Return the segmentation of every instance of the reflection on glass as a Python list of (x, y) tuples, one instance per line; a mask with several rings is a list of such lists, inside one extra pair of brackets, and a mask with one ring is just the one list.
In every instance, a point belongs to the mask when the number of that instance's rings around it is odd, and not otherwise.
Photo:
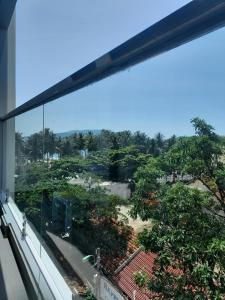
[(41, 216), (42, 194), (42, 189), (41, 184), (44, 172), (45, 173), (43, 161), (43, 107), (40, 107), (15, 118), (15, 182), (14, 199), (20, 210), (24, 213), (26, 218), (30, 221), (32, 226), (39, 232), (41, 231)]

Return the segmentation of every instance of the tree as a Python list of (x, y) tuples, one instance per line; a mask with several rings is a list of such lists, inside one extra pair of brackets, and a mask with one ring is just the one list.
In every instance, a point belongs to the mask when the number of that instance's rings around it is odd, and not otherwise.
[(136, 172), (137, 168), (146, 163), (150, 157), (150, 155), (143, 153), (143, 151), (140, 146), (131, 145), (133, 146), (124, 147), (117, 150), (116, 150), (118, 157), (117, 163), (119, 167), (119, 176), (118, 180), (122, 181), (126, 181), (126, 182), (134, 177), (134, 173)]
[(205, 120), (197, 117), (193, 118), (191, 121), (192, 125), (193, 124), (195, 131), (195, 133), (199, 136), (206, 136), (210, 138), (212, 140), (217, 140), (218, 138), (218, 137), (214, 131), (215, 130), (214, 127), (209, 124), (207, 124)]
[(15, 135), (15, 154), (17, 158), (21, 157), (24, 153), (24, 149), (25, 145), (24, 139), (22, 135), (22, 133), (18, 132), (16, 132)]
[(217, 170), (214, 172), (215, 180), (216, 183), (218, 187), (220, 195), (221, 195), (221, 199), (225, 199), (225, 168), (223, 167), (221, 167), (221, 168)]
[(180, 183), (176, 184), (159, 192), (159, 205), (151, 212), (155, 222), (151, 231), (146, 230), (139, 235), (139, 241), (144, 246), (146, 251), (152, 251), (158, 254), (155, 264), (153, 273), (153, 277), (149, 279), (149, 288), (160, 295), (160, 299), (222, 299), (225, 295), (225, 229), (223, 220), (216, 217), (213, 211), (217, 209), (212, 195), (195, 189), (191, 189)]
[(223, 145), (218, 135), (214, 132), (214, 128), (203, 120), (198, 118), (195, 118), (191, 121), (194, 127), (196, 135), (195, 136), (178, 138), (176, 142), (164, 156), (165, 166), (167, 173), (172, 173), (177, 172), (181, 174), (189, 174), (196, 178), (202, 180), (215, 195), (220, 203), (224, 212), (225, 212), (225, 173), (225, 167), (221, 159), (223, 151), (222, 150)]
[(72, 155), (73, 151), (73, 150), (70, 139), (68, 138), (67, 138), (63, 141), (62, 146), (61, 152), (62, 150), (62, 156), (67, 156)]
[(156, 134), (154, 138), (148, 139), (147, 140), (147, 152), (151, 154), (155, 157), (157, 157), (163, 152), (164, 148), (167, 149), (169, 148), (168, 143), (168, 141), (164, 140), (164, 137), (160, 132)]
[(82, 186), (78, 185), (68, 185), (65, 190), (59, 192), (61, 197), (70, 201), (71, 205), (72, 214), (74, 218), (74, 221), (77, 225), (90, 223), (92, 219), (97, 220), (106, 220), (117, 219), (119, 212), (117, 206), (119, 203), (120, 199), (116, 196), (111, 195), (107, 195), (103, 189), (99, 187), (91, 187), (87, 189)]
[(170, 149), (165, 155), (165, 159), (170, 167), (172, 169), (184, 174), (190, 174), (197, 177), (202, 178), (200, 177), (205, 176), (214, 177), (214, 170), (221, 168), (221, 163), (219, 159), (222, 153), (222, 150), (219, 138), (214, 131), (213, 127), (205, 122), (205, 121), (198, 118), (195, 118), (191, 121), (194, 127), (196, 135), (189, 137), (180, 137), (177, 141)]
[(118, 181), (119, 177), (119, 174), (120, 170), (118, 161), (119, 159), (119, 155), (117, 150), (119, 149), (119, 144), (118, 144), (116, 136), (113, 136), (112, 141), (111, 152), (110, 150), (109, 157), (110, 162), (109, 169), (109, 179), (113, 181)]
[(167, 163), (168, 167), (168, 170), (170, 174), (173, 172), (177, 172), (181, 174), (188, 174), (192, 175), (196, 177), (200, 177), (204, 174), (208, 173), (208, 166), (205, 162), (202, 156), (201, 149), (200, 140), (196, 137), (180, 137), (171, 149), (165, 154), (164, 159)]
[(43, 159), (43, 133), (41, 130), (39, 133), (35, 133), (29, 136), (26, 141), (25, 145), (25, 149), (24, 151), (26, 155), (30, 160), (35, 161), (42, 159)]
[(98, 145), (98, 149), (102, 149), (100, 150), (106, 149), (110, 149), (111, 146), (112, 148), (112, 139), (114, 135), (112, 131), (103, 129), (97, 139)]
[(89, 151), (95, 151), (97, 150), (97, 146), (96, 139), (92, 132), (90, 131), (89, 131), (87, 136), (86, 139), (86, 147), (88, 150)]
[(44, 154), (48, 155), (47, 156), (47, 160), (48, 159), (50, 155), (51, 156), (56, 152), (55, 147), (56, 149), (56, 136), (49, 128), (45, 128), (44, 131)]
[(150, 139), (150, 140), (148, 144), (148, 153), (149, 153), (155, 157), (159, 155), (159, 153), (156, 142), (154, 138)]
[(15, 150), (16, 168), (16, 173), (17, 175), (22, 173), (23, 171), (23, 166), (25, 163), (25, 142), (21, 132), (16, 132), (15, 135)]
[(160, 132), (156, 134), (155, 137), (156, 144), (159, 152), (160, 153), (162, 152), (164, 145), (164, 137)]
[(78, 146), (78, 134), (75, 132), (72, 138), (73, 150), (76, 152), (78, 149), (79, 151)]
[(53, 179), (64, 180), (65, 178), (72, 177), (76, 177), (76, 175), (88, 171), (88, 161), (82, 159), (78, 156), (74, 157), (68, 157), (62, 158), (59, 160), (55, 160), (51, 162), (51, 167), (48, 176)]
[(30, 188), (35, 184), (42, 180), (47, 179), (47, 167), (42, 160), (37, 162), (32, 162), (28, 163), (23, 166), (23, 172), (21, 172), (16, 180), (16, 188), (19, 189), (23, 189), (23, 186), (30, 186)]
[(151, 157), (146, 164), (138, 168), (136, 173), (134, 177), (135, 181), (135, 191), (132, 196), (133, 206), (130, 213), (133, 218), (137, 218), (138, 214), (142, 220), (148, 220), (152, 215), (152, 211), (157, 203), (156, 194), (155, 196), (156, 191), (160, 189), (160, 183), (158, 179), (163, 176), (164, 172), (160, 169), (158, 160)]
[(139, 131), (138, 131), (134, 133), (133, 136), (133, 144), (141, 146), (139, 145), (143, 146), (147, 144), (146, 143), (148, 139), (145, 133), (143, 133)]
[(177, 139), (176, 135), (173, 135), (165, 141), (165, 146), (164, 144), (165, 148), (165, 151), (167, 151), (175, 144)]
[(117, 132), (117, 136), (118, 142), (121, 147), (126, 147), (131, 145), (132, 143), (132, 135), (130, 131), (126, 130), (125, 131)]
[(84, 137), (82, 133), (79, 133), (78, 139), (77, 142), (77, 146), (78, 150), (84, 150), (85, 142)]
[[(26, 177), (22, 180), (16, 182), (15, 201), (21, 211), (25, 213), (29, 221), (35, 226), (37, 231), (43, 233), (42, 230), (46, 225), (46, 224), (51, 222), (52, 218), (52, 205), (53, 193), (57, 191), (66, 190), (68, 186), (67, 182), (63, 180), (49, 179), (47, 174), (45, 175), (42, 173), (41, 166), (33, 166), (37, 163), (33, 163), (33, 165)], [(29, 178), (29, 174), (32, 175), (28, 182), (27, 178)], [(35, 177), (34, 171), (37, 175)]]
[[(220, 212), (224, 211), (224, 200), (218, 197), (217, 191), (224, 192), (225, 182), (224, 178), (225, 170), (219, 156), (222, 154), (220, 140), (215, 133), (213, 127), (200, 118), (196, 118), (192, 120), (197, 135), (190, 137), (182, 137), (177, 139), (175, 144), (166, 153), (162, 154), (156, 159), (150, 159), (146, 165), (139, 168), (135, 174), (135, 191), (132, 198), (133, 206), (130, 214), (134, 217), (140, 216), (144, 220), (151, 220), (153, 226), (151, 230), (144, 230), (139, 236), (139, 241), (144, 247), (146, 251), (151, 251), (157, 254), (154, 264), (153, 275), (148, 281), (148, 288), (157, 293), (157, 297), (161, 299), (223, 299), (225, 295), (225, 222), (224, 214)], [(206, 193), (189, 187), (180, 182), (174, 184), (161, 183), (162, 170), (168, 173), (179, 172), (185, 174), (191, 174), (202, 180), (207, 178), (211, 191)]]

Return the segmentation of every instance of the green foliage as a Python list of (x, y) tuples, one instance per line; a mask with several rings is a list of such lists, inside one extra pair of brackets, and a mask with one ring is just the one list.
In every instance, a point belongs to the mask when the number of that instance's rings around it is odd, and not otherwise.
[[(95, 182), (102, 180), (124, 181), (133, 183), (132, 208), (130, 213), (135, 219), (138, 215), (144, 220), (152, 219), (153, 228), (139, 233), (139, 240), (146, 250), (157, 253), (153, 274), (150, 280), (143, 270), (134, 274), (134, 280), (141, 287), (147, 287), (156, 292), (163, 299), (221, 299), (225, 293), (225, 226), (221, 211), (225, 211), (225, 169), (221, 160), (223, 140), (216, 135), (212, 126), (197, 117), (192, 120), (195, 131), (195, 136), (165, 139), (160, 133), (151, 138), (140, 132), (132, 133), (128, 131), (114, 132), (103, 129), (99, 135), (78, 133), (66, 138), (59, 138), (48, 129), (25, 138), (20, 133), (16, 133), (16, 189), (15, 198), (19, 206), (40, 231), (51, 219), (52, 200), (57, 195), (70, 203), (73, 221), (71, 232), (71, 239), (83, 253), (94, 253), (96, 247), (103, 249), (103, 256), (110, 258), (126, 255), (128, 243), (132, 230), (122, 222), (118, 222), (119, 211), (118, 207), (122, 202), (120, 198), (114, 195), (108, 195), (105, 190), (92, 183), (86, 186), (68, 184), (69, 178), (92, 178)], [(162, 184), (160, 178), (165, 174), (190, 174), (206, 182), (212, 193), (205, 193), (189, 188), (182, 183), (172, 184)], [(88, 148), (88, 157), (82, 158), (78, 152)], [(60, 154), (60, 160), (50, 160), (54, 153)]]
[(206, 136), (212, 140), (217, 140), (218, 138), (214, 131), (214, 127), (209, 124), (207, 124), (205, 120), (197, 117), (196, 117), (192, 119), (191, 122), (192, 123), (195, 130), (195, 133), (199, 136)]
[(45, 178), (37, 182), (30, 184), (26, 184), (25, 180), (21, 185), (21, 182), (16, 184), (15, 201), (21, 211), (25, 212), (26, 215), (29, 221), (33, 223), (38, 231), (41, 231), (41, 226), (47, 222), (51, 222), (51, 215), (52, 205), (53, 193), (57, 191), (58, 192), (67, 189), (68, 185), (67, 181), (59, 180), (53, 180)]
[(130, 213), (133, 218), (136, 218), (138, 214), (143, 220), (148, 220), (152, 214), (152, 210), (154, 210), (155, 203), (157, 202), (157, 192), (160, 186), (159, 178), (163, 176), (164, 173), (161, 170), (159, 166), (159, 160), (152, 158), (147, 161), (147, 163), (139, 168), (135, 174), (135, 183), (136, 181), (135, 191), (132, 197), (133, 206)]
[(143, 148), (132, 145), (127, 147), (116, 149), (118, 150), (112, 150), (108, 151), (109, 159), (109, 172), (111, 171), (112, 172), (108, 175), (110, 176), (112, 180), (119, 181), (128, 181), (128, 180), (133, 178), (136, 171), (138, 167), (145, 164), (150, 157), (150, 155), (143, 153)]
[(27, 157), (32, 161), (36, 161), (42, 159), (43, 159), (43, 132), (38, 132), (40, 133), (35, 133), (28, 137), (25, 144), (24, 152)]
[(57, 143), (55, 134), (48, 128), (43, 129), (45, 130), (33, 134), (28, 137), (29, 138), (24, 139), (21, 133), (17, 133), (15, 134), (16, 146), (16, 151), (17, 159), (22, 158), (23, 158), (23, 155), (27, 155), (25, 156), (32, 161), (35, 161), (43, 159), (45, 154), (46, 155), (48, 159), (50, 155), (51, 156), (56, 152), (55, 148)]
[(52, 155), (56, 152), (55, 148), (57, 143), (56, 136), (49, 128), (45, 128), (44, 131), (44, 141), (43, 139), (44, 154), (46, 154), (47, 158), (52, 157)]
[(139, 270), (141, 271), (137, 271), (133, 273), (133, 277), (135, 284), (140, 288), (145, 288), (149, 281), (149, 277), (147, 273), (143, 270)]
[(97, 143), (96, 139), (93, 134), (92, 132), (88, 132), (88, 136), (87, 136), (85, 144), (86, 144), (86, 148), (91, 152), (92, 151), (96, 151), (97, 149)]
[[(61, 172), (60, 169), (61, 162), (57, 163), (50, 159), (56, 154), (68, 160), (72, 157), (77, 157), (77, 164), (83, 166), (80, 155), (80, 150), (88, 150), (88, 160), (89, 168), (85, 171), (96, 171), (96, 175), (102, 176), (105, 180), (122, 181), (126, 181), (132, 178), (138, 166), (150, 155), (157, 156), (161, 153), (168, 150), (174, 143), (177, 137), (173, 136), (167, 140), (164, 139), (162, 134), (158, 133), (154, 138), (150, 138), (145, 134), (138, 131), (133, 134), (129, 131), (114, 132), (107, 130), (102, 130), (100, 134), (96, 135), (91, 131), (86, 134), (80, 133), (76, 133), (72, 136), (60, 138), (48, 128), (43, 129), (45, 130), (33, 134), (28, 137), (24, 138), (20, 132), (16, 133), (16, 151), (17, 167), (19, 168), (26, 164), (28, 160), (36, 162), (42, 160), (49, 161), (50, 165), (56, 164), (57, 169), (56, 174), (56, 178), (73, 176), (75, 171), (81, 172), (84, 170), (72, 170), (63, 165)], [(75, 166), (76, 162), (73, 160), (72, 162)]]
[(89, 166), (87, 161), (77, 156), (73, 157), (70, 157), (62, 158), (59, 160), (55, 160), (51, 162), (49, 171), (49, 175), (54, 179), (64, 179), (70, 177), (76, 177), (77, 174), (81, 174), (82, 172), (87, 171)]
[[(157, 253), (152, 276), (149, 280), (148, 285), (149, 289), (157, 293), (159, 298), (166, 299), (222, 299), (225, 295), (225, 247), (225, 219), (221, 213), (224, 209), (224, 168), (220, 158), (222, 151), (222, 145), (212, 126), (198, 118), (192, 120), (195, 129), (196, 135), (192, 137), (184, 137), (178, 138), (168, 151), (155, 160), (150, 160), (150, 165), (140, 167), (135, 174), (135, 192), (132, 198), (134, 204), (131, 213), (135, 218), (138, 214), (143, 220), (152, 219), (153, 226), (151, 230), (145, 229), (139, 236), (139, 242), (144, 246), (145, 250)], [(183, 174), (190, 174), (201, 178), (207, 185), (211, 191), (207, 193), (192, 189), (179, 182), (173, 185), (161, 184), (157, 179), (162, 176), (161, 169), (170, 175), (176, 172)], [(220, 200), (213, 195), (220, 191)]]
[(29, 185), (33, 185), (45, 179), (46, 179), (47, 169), (47, 165), (46, 165), (41, 161), (37, 161), (39, 162), (33, 162), (27, 163), (21, 166), (17, 166), (16, 172), (18, 175), (18, 177), (16, 179), (16, 189), (19, 190), (23, 190), (23, 186)]
[(87, 288), (83, 296), (83, 299), (86, 300), (96, 300), (96, 299), (91, 290)]
[(177, 141), (170, 149), (165, 155), (164, 158), (167, 162), (167, 169), (170, 171), (168, 172), (177, 171), (182, 174), (189, 174), (193, 175), (197, 177), (206, 176), (213, 176), (214, 170), (220, 167), (221, 163), (219, 160), (219, 158), (222, 153), (221, 145), (218, 137), (213, 130), (212, 126), (207, 124), (205, 121), (198, 118), (193, 118), (192, 122), (195, 128), (196, 136), (188, 137), (180, 137)]
[[(216, 170), (214, 170), (214, 179), (218, 188), (218, 190), (219, 190), (223, 205), (225, 206), (225, 200), (224, 202), (225, 196), (225, 168), (223, 165), (222, 167)], [(225, 207), (224, 210), (225, 212)]]
[(73, 154), (73, 150), (72, 145), (69, 138), (65, 138), (61, 143), (60, 148), (60, 152), (63, 157), (65, 157), (69, 156)]
[(154, 274), (150, 284), (151, 289), (171, 299), (183, 296), (191, 295), (192, 299), (197, 299), (194, 294), (199, 293), (203, 296), (212, 299), (219, 293), (222, 296), (225, 292), (224, 280), (225, 272), (225, 262), (224, 258), (225, 250), (225, 234), (224, 221), (212, 214), (212, 210), (216, 209), (214, 200), (210, 194), (204, 193), (194, 189), (191, 189), (180, 183), (178, 183), (173, 186), (169, 187), (162, 192), (160, 196), (160, 205), (156, 208), (159, 218), (156, 220), (151, 232), (146, 230), (139, 235), (139, 240), (145, 248), (159, 254), (155, 262)]
[(59, 196), (70, 201), (72, 213), (74, 220), (75, 224), (84, 224), (88, 222), (93, 219), (99, 220), (112, 219), (110, 218), (117, 219), (119, 211), (118, 212), (117, 206), (120, 201), (119, 197), (112, 195), (107, 195), (104, 190), (98, 187), (87, 190), (84, 187), (76, 185), (68, 185), (66, 189), (58, 193)]

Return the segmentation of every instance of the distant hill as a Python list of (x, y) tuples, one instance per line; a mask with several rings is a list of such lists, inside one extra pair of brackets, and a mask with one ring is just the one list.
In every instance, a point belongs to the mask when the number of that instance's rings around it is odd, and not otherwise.
[(94, 136), (95, 135), (99, 135), (101, 132), (101, 130), (100, 129), (92, 130), (84, 129), (86, 130), (73, 130), (60, 133), (56, 133), (56, 136), (59, 137), (63, 138), (71, 136), (75, 134), (76, 132), (77, 134), (82, 133), (83, 135), (87, 135), (89, 133), (87, 132), (92, 132)]

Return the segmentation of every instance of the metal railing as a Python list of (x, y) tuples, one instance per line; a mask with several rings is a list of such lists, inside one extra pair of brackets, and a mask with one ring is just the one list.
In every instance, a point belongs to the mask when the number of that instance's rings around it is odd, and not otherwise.
[(225, 26), (225, 0), (194, 0), (132, 38), (107, 53), (76, 72), (72, 74), (35, 97), (0, 118), (0, 122), (19, 115), (32, 109), (75, 91), (132, 66), (162, 53), (170, 50), (210, 32)]

